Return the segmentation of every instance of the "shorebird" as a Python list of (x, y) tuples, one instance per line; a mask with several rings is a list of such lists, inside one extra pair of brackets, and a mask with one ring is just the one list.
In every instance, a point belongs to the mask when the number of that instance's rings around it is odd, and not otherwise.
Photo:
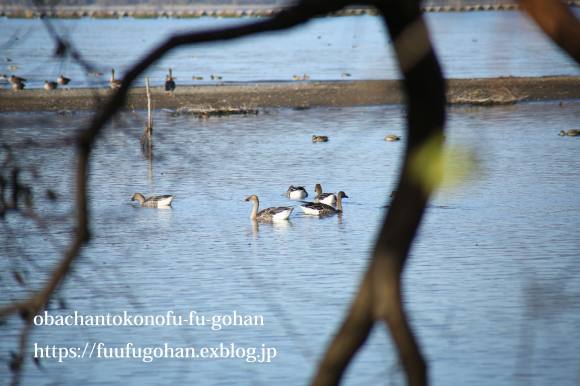
[(176, 84), (172, 75), (172, 70), (173, 69), (169, 68), (168, 73), (165, 80), (165, 90), (167, 93), (171, 93), (175, 90), (176, 86)]
[(70, 81), (72, 79), (65, 77), (61, 74), (57, 79), (57, 83), (61, 85), (67, 85)]
[(57, 88), (58, 84), (55, 82), (45, 80), (44, 83), (44, 89), (48, 91), (49, 90), (54, 90)]
[(109, 82), (110, 86), (110, 88), (115, 89), (117, 89), (121, 87), (122, 83), (122, 81), (118, 79), (115, 78), (115, 70), (113, 67), (111, 70), (111, 78)]

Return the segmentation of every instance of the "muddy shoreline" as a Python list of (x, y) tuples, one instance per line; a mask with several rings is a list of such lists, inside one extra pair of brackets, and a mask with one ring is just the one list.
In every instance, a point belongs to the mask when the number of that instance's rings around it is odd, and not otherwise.
[[(245, 83), (223, 83), (214, 85), (178, 86), (174, 94), (168, 94), (160, 87), (153, 87), (152, 92), (153, 107), (157, 109), (200, 108), (256, 108), (279, 107), (302, 108), (321, 106), (347, 106), (396, 104), (404, 102), (399, 80), (358, 80), (352, 81)], [(489, 105), (514, 103), (527, 101), (580, 99), (580, 77), (518, 77), (471, 79), (448, 79), (448, 103), (453, 104)], [(59, 89), (52, 91), (38, 89), (15, 91), (5, 89), (0, 91), (0, 111), (39, 111), (94, 110), (96, 105), (114, 91), (107, 89)], [(146, 109), (145, 88), (137, 87), (130, 91), (126, 107), (130, 109)]]

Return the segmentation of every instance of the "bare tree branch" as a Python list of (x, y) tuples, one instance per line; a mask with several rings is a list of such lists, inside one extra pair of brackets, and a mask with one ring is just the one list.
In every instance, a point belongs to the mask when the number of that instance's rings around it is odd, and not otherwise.
[(533, 18), (536, 23), (544, 32), (553, 41), (569, 54), (576, 62), (580, 64), (580, 22), (566, 5), (560, 0), (520, 0), (523, 9)]
[(354, 355), (365, 341), (376, 321), (383, 321), (387, 324), (403, 365), (409, 385), (427, 385), (427, 367), (404, 311), (401, 289), (401, 275), (412, 244), (429, 198), (430, 192), (416, 175), (411, 166), (414, 157), (426, 144), (435, 139), (436, 143), (434, 158), (442, 151), (442, 135), (445, 117), (445, 87), (440, 68), (427, 34), (426, 28), (419, 7), (419, 2), (385, 2), (380, 3), (379, 9), (386, 23), (394, 43), (398, 61), (404, 75), (403, 85), (408, 97), (408, 140), (402, 169), (395, 195), (375, 246), (371, 262), (345, 321), (331, 343), (312, 384), (317, 386), (338, 384), (344, 371)]

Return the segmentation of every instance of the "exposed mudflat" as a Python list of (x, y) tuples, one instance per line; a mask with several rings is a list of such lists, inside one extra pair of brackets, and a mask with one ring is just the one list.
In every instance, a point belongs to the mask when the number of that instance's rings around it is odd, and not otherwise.
[[(214, 85), (192, 86), (178, 86), (173, 94), (168, 94), (161, 87), (152, 89), (153, 107), (174, 109), (183, 108), (205, 108), (209, 109), (240, 108), (248, 109), (268, 107), (287, 107), (302, 108), (320, 106), (343, 106), (396, 104), (404, 101), (399, 80), (363, 80), (359, 81), (348, 81), (256, 83), (225, 83)], [(452, 104), (471, 104), (486, 105), (516, 103), (522, 101), (572, 99), (580, 98), (580, 77), (502, 77), (502, 78), (468, 79), (448, 79), (448, 102)], [(114, 90), (104, 89), (60, 89), (49, 91), (38, 89), (15, 91), (5, 89), (0, 91), (0, 111), (36, 111), (89, 110), (94, 109), (100, 101), (112, 94)], [(144, 88), (135, 88), (130, 91), (127, 105), (129, 109), (146, 109), (146, 96)]]

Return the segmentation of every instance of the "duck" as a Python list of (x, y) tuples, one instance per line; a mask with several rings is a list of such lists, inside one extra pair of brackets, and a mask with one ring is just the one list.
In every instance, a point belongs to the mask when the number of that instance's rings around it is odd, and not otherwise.
[(210, 77), (211, 80), (221, 80), (222, 78), (223, 77), (215, 74), (211, 74)]
[(337, 206), (336, 208), (330, 205), (325, 204), (320, 202), (311, 202), (300, 205), (301, 210), (307, 215), (320, 216), (325, 216), (342, 213), (343, 212), (342, 203), (342, 198), (348, 198), (348, 195), (344, 191), (340, 191), (337, 195)]
[(143, 194), (139, 193), (136, 193), (132, 196), (131, 201), (138, 201), (142, 207), (154, 208), (163, 207), (170, 207), (174, 197), (173, 195), (167, 195), (153, 196), (145, 198)]
[(8, 82), (13, 85), (15, 84), (22, 83), (26, 82), (28, 80), (21, 77), (13, 75), (12, 75), (8, 78)]
[(400, 136), (393, 134), (389, 134), (384, 137), (385, 142), (386, 141), (391, 142), (399, 141), (401, 139)]
[(288, 189), (286, 193), (286, 195), (289, 199), (294, 200), (300, 200), (305, 198), (308, 197), (308, 194), (304, 187), (300, 186), (295, 186), (291, 185)]
[(204, 79), (203, 76), (192, 76), (192, 80), (202, 80)]
[(283, 220), (287, 220), (292, 212), (294, 208), (292, 207), (272, 207), (268, 208), (258, 211), (259, 207), (259, 200), (257, 195), (252, 195), (245, 198), (245, 201), (249, 201), (253, 202), (253, 206), (251, 214), (250, 219), (254, 221), (269, 222)]
[(63, 76), (63, 74), (61, 74), (57, 79), (57, 83), (61, 85), (67, 85), (71, 80), (72, 79)]
[(562, 130), (561, 130), (559, 134), (561, 136), (570, 136), (574, 137), (576, 136), (580, 136), (580, 129), (570, 129), (566, 131)]
[(321, 184), (316, 184), (314, 189), (316, 194), (315, 197), (315, 203), (321, 203), (333, 206), (335, 206), (337, 201), (337, 197), (335, 194), (331, 193), (323, 193), (322, 189)]
[(25, 87), (25, 83), (21, 82), (11, 82), (11, 86), (12, 90), (23, 90)]
[(109, 82), (110, 86), (110, 88), (115, 89), (117, 89), (121, 87), (122, 83), (122, 81), (118, 79), (115, 78), (115, 70), (113, 67), (111, 70), (111, 78)]
[(169, 67), (168, 74), (166, 77), (165, 84), (165, 91), (169, 93), (171, 93), (175, 90), (176, 86), (176, 84), (172, 75), (172, 69), (170, 68)]
[(50, 90), (54, 90), (57, 88), (58, 84), (55, 82), (45, 80), (44, 82), (44, 86), (43, 86), (45, 90), (49, 91)]
[(312, 142), (328, 142), (328, 136), (322, 135), (312, 135)]

